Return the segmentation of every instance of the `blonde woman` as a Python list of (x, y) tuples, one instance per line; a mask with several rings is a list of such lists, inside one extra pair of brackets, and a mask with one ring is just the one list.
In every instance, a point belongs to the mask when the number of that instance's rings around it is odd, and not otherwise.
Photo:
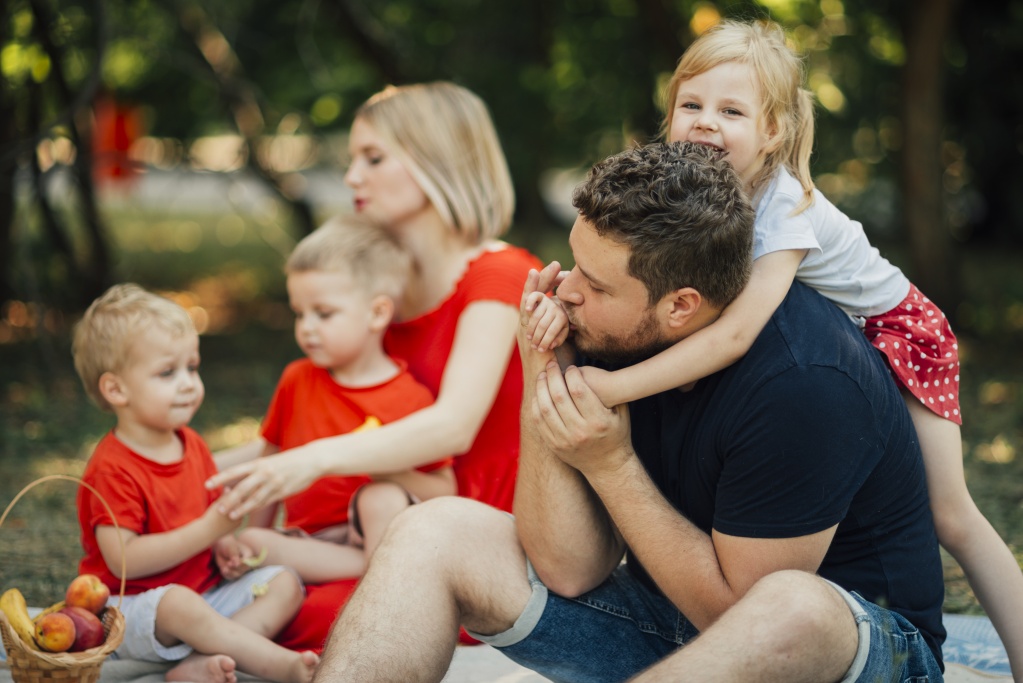
[[(386, 88), (361, 106), (354, 119), (349, 142), (350, 164), (345, 180), (354, 192), (354, 211), (388, 230), (412, 254), (415, 271), (384, 342), (387, 353), (408, 363), (411, 373), (436, 394), (435, 404), (380, 428), (321, 439), (278, 454), (229, 468), (211, 479), (209, 486), (233, 485), (220, 501), (222, 511), (236, 518), (296, 493), (324, 475), (385, 474), (407, 470), (454, 454), (458, 493), (507, 511), (511, 508), (519, 449), (519, 410), (522, 393), (522, 370), (515, 344), (519, 299), (529, 270), (541, 265), (533, 255), (499, 240), (510, 226), (515, 201), (507, 164), (486, 106), (475, 94), (453, 83), (438, 82)], [(330, 613), (325, 625), (308, 636), (320, 644), (334, 615)]]

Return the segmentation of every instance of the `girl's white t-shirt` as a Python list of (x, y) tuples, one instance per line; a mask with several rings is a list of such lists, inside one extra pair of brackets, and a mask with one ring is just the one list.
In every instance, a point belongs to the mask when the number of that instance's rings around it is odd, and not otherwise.
[(811, 287), (836, 304), (854, 319), (871, 317), (894, 309), (908, 294), (910, 283), (902, 271), (881, 256), (878, 250), (871, 245), (860, 223), (849, 218), (815, 188), (813, 204), (799, 214), (792, 214), (803, 198), (803, 187), (785, 168), (781, 168), (757, 204), (754, 232), (754, 259), (775, 251), (804, 249), (808, 250), (796, 273), (796, 279)]

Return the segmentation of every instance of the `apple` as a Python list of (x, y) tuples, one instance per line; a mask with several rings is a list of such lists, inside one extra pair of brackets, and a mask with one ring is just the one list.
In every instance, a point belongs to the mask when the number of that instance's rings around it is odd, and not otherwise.
[(76, 636), (74, 642), (69, 651), (74, 652), (83, 651), (101, 645), (105, 640), (105, 635), (103, 625), (99, 618), (93, 613), (81, 607), (73, 606), (61, 609), (58, 613), (64, 614), (70, 617), (74, 623)]
[(68, 607), (74, 606), (81, 607), (97, 615), (103, 611), (110, 596), (110, 590), (98, 577), (92, 574), (83, 574), (78, 576), (70, 583), (65, 596), (65, 602)]
[(41, 649), (52, 652), (63, 652), (69, 650), (75, 642), (76, 635), (74, 621), (68, 615), (57, 612), (42, 616), (35, 624), (35, 640)]

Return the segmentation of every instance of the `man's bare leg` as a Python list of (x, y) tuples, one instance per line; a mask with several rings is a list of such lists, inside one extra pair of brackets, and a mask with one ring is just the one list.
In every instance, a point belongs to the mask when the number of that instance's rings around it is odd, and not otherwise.
[(703, 683), (754, 681), (761, 683), (816, 683), (841, 680), (853, 661), (858, 643), (857, 626), (850, 608), (834, 588), (813, 575), (796, 571), (782, 571), (763, 578), (738, 602), (697, 638), (677, 652), (633, 679), (634, 683), (653, 683), (667, 681), (699, 681)]
[(498, 633), (510, 628), (523, 610), (532, 592), (526, 576), (526, 558), (519, 544), (513, 520), (501, 511), (465, 498), (441, 497), (413, 506), (393, 520), (374, 556), (370, 568), (332, 629), (314, 680), (323, 682), (354, 681), (440, 681), (446, 673), (457, 642), (459, 623), (478, 633)]

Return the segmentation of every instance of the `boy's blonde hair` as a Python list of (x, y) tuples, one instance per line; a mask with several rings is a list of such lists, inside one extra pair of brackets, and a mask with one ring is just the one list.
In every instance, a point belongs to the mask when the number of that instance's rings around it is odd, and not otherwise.
[(371, 296), (385, 295), (396, 301), (401, 299), (411, 273), (412, 261), (410, 255), (391, 234), (361, 218), (353, 215), (333, 217), (300, 241), (287, 260), (285, 267), (286, 274), (314, 271), (335, 272), (350, 275), (355, 286)]
[(196, 327), (184, 308), (169, 299), (152, 293), (133, 283), (113, 285), (91, 304), (75, 327), (72, 348), (75, 368), (89, 397), (103, 410), (112, 412), (112, 408), (99, 391), (99, 379), (105, 372), (120, 372), (128, 365), (133, 344), (141, 333), (154, 326), (175, 337), (196, 334)]
[(452, 82), (437, 82), (388, 87), (369, 99), (356, 111), (355, 118), (363, 120), (394, 147), (410, 173), (446, 223), (472, 245), (499, 237), (509, 229), (514, 209), (514, 194), (508, 166), (486, 105), (474, 93)]
[(725, 20), (708, 30), (693, 42), (683, 54), (668, 84), (665, 102), (666, 114), (662, 129), (664, 139), (668, 137), (678, 91), (681, 83), (724, 63), (739, 62), (749, 66), (761, 96), (765, 124), (775, 132), (762, 168), (751, 181), (754, 198), (764, 189), (765, 181), (773, 176), (779, 167), (784, 166), (802, 185), (804, 197), (796, 212), (800, 212), (812, 204), (814, 186), (810, 173), (809, 160), (812, 152), (814, 131), (813, 93), (802, 87), (805, 71), (802, 59), (788, 47), (782, 27), (776, 23), (764, 20), (749, 22)]

